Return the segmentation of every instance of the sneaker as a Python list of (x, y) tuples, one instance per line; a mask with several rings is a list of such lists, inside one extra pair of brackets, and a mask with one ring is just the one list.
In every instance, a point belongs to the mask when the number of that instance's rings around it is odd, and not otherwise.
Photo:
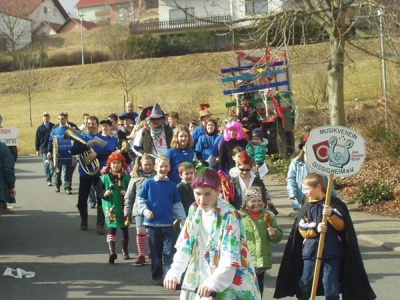
[(52, 184), (49, 180), (47, 183), (47, 186), (52, 186)]
[(58, 194), (60, 191), (60, 187), (58, 186), (56, 186), (55, 190)]
[(71, 195), (72, 193), (72, 192), (71, 188), (66, 188), (65, 191), (66, 194)]
[(88, 224), (87, 220), (81, 219), (80, 229), (83, 231), (86, 231), (88, 228)]
[(96, 203), (90, 203), (90, 208), (92, 209), (96, 208)]
[(143, 265), (146, 261), (146, 260), (145, 256), (139, 256), (135, 262), (135, 264), (139, 265)]

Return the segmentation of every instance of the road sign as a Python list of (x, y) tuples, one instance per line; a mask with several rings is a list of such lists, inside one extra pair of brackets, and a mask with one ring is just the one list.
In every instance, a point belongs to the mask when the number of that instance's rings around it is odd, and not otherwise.
[(328, 175), (332, 174), (336, 177), (346, 177), (354, 175), (360, 171), (366, 157), (365, 142), (364, 138), (358, 133), (351, 129), (342, 126), (334, 125), (327, 126), (319, 127), (310, 132), (310, 136), (305, 146), (306, 154), (306, 161), (307, 165), (317, 172)]

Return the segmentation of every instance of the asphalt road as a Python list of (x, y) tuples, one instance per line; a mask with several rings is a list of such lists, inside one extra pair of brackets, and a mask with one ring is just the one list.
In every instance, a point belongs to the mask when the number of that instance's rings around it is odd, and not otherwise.
[[(1, 238), (0, 243), (0, 270), (2, 274), (7, 267), (18, 268), (36, 273), (35, 277), (18, 279), (0, 275), (0, 299), (14, 300), (35, 299), (47, 300), (62, 299), (178, 299), (178, 293), (174, 294), (153, 284), (150, 273), (150, 265), (135, 266), (132, 261), (123, 261), (120, 254), (115, 265), (108, 264), (108, 253), (105, 237), (96, 235), (95, 228), (95, 210), (90, 210), (89, 230), (84, 232), (79, 229), (80, 218), (76, 208), (77, 196), (77, 171), (74, 175), (73, 194), (56, 193), (53, 187), (46, 186), (40, 159), (36, 157), (20, 157), (16, 165), (17, 183), (17, 202), (12, 208), (14, 213), (0, 217)], [(372, 285), (379, 299), (397, 299), (400, 264), (399, 254), (368, 245), (361, 245), (365, 265)], [(264, 299), (271, 299), (275, 284), (275, 279), (286, 240), (273, 247), (274, 259), (274, 266), (266, 275)], [(279, 216), (278, 221), (287, 236), (292, 223), (291, 217)], [(136, 259), (135, 230), (131, 225), (130, 232), (130, 255)], [(278, 199), (282, 196), (270, 191), (278, 210), (282, 202)]]

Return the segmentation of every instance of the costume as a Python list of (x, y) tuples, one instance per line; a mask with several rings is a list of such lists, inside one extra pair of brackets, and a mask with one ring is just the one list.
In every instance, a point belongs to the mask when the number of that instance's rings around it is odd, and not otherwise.
[(267, 151), (267, 141), (263, 141), (261, 144), (255, 145), (251, 140), (247, 143), (246, 150), (248, 153), (253, 159), (257, 165), (261, 165), (265, 163), (265, 158)]
[[(342, 297), (343, 300), (371, 300), (376, 298), (375, 294), (372, 289), (365, 271), (358, 245), (357, 238), (349, 212), (346, 205), (338, 198), (332, 196), (330, 206), (339, 211), (343, 218), (345, 229), (340, 234), (343, 244), (343, 256), (341, 259), (341, 264), (340, 281)], [(277, 278), (275, 293), (273, 298), (281, 298), (298, 294), (299, 280), (301, 276), (303, 268), (302, 248), (304, 240), (299, 231), (299, 225), (300, 221), (312, 204), (306, 202), (297, 215), (287, 242)], [(321, 295), (320, 286), (317, 295)]]
[[(184, 286), (195, 288), (202, 284), (212, 287), (223, 285), (225, 289), (221, 290), (216, 289), (218, 299), (228, 300), (239, 299), (253, 300), (261, 298), (251, 257), (246, 243), (245, 230), (237, 212), (231, 205), (222, 199), (218, 199), (215, 210), (208, 212), (203, 211), (196, 203), (190, 208), (188, 217), (183, 228), (176, 244), (177, 252), (174, 258), (174, 262), (173, 266), (166, 277), (171, 277), (180, 278), (182, 273), (186, 270), (183, 282)], [(232, 277), (222, 274), (218, 274), (218, 269), (233, 268)], [(209, 237), (204, 241), (203, 234), (204, 226), (210, 226)], [(196, 294), (190, 293), (189, 299), (200, 299)], [(186, 299), (186, 292), (182, 290), (180, 299)]]
[[(145, 153), (157, 155), (165, 155), (166, 151), (170, 148), (171, 141), (173, 136), (173, 131), (171, 127), (167, 125), (163, 124), (163, 127), (156, 129), (149, 129), (145, 127), (139, 130), (135, 138), (134, 143), (134, 148), (137, 152), (141, 153)], [(155, 135), (155, 131), (157, 131), (157, 135)]]
[(235, 166), (235, 163), (232, 158), (232, 150), (237, 146), (241, 146), (244, 150), (246, 147), (247, 143), (246, 139), (236, 140), (238, 139), (231, 139), (227, 141), (224, 139), (222, 139), (220, 144), (219, 151), (219, 169), (226, 173), (230, 172), (228, 171)]
[(10, 190), (14, 188), (16, 180), (14, 167), (15, 163), (14, 159), (8, 147), (4, 143), (0, 142), (0, 202), (10, 203)]
[[(246, 188), (242, 182), (241, 181), (240, 176), (239, 176), (232, 178), (232, 183), (234, 187), (234, 200), (233, 204), (237, 210), (241, 208), (243, 202), (244, 192)], [(257, 186), (261, 188), (261, 192), (262, 198), (263, 203), (266, 204), (270, 197), (268, 192), (263, 181), (252, 173), (250, 173), (251, 179), (248, 187), (255, 186)]]
[(182, 181), (181, 180), (179, 173), (178, 167), (180, 163), (185, 162), (187, 162), (194, 163), (195, 159), (195, 153), (193, 149), (191, 148), (171, 148), (167, 150), (166, 155), (168, 158), (170, 162), (171, 167), (170, 171), (168, 175), (169, 179), (176, 184), (177, 184)]
[(190, 184), (181, 181), (177, 186), (178, 190), (180, 194), (182, 203), (185, 210), (185, 212), (187, 215), (190, 207), (195, 201), (193, 189)]

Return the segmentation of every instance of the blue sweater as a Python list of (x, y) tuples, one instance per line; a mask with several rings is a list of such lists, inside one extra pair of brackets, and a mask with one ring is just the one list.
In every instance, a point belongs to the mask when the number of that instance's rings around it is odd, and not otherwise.
[(150, 226), (159, 227), (172, 226), (174, 219), (185, 220), (186, 215), (183, 207), (178, 189), (172, 181), (168, 180), (160, 180), (157, 178), (153, 178), (146, 181), (139, 193), (139, 211), (142, 215), (146, 209), (147, 209), (153, 212), (154, 218), (150, 219), (144, 218), (144, 226)]
[(181, 179), (179, 175), (178, 167), (180, 163), (184, 162), (188, 162), (193, 163), (195, 159), (195, 153), (193, 149), (191, 148), (180, 149), (180, 148), (171, 148), (167, 150), (166, 155), (170, 161), (171, 169), (168, 175), (169, 179), (176, 184), (180, 183)]

